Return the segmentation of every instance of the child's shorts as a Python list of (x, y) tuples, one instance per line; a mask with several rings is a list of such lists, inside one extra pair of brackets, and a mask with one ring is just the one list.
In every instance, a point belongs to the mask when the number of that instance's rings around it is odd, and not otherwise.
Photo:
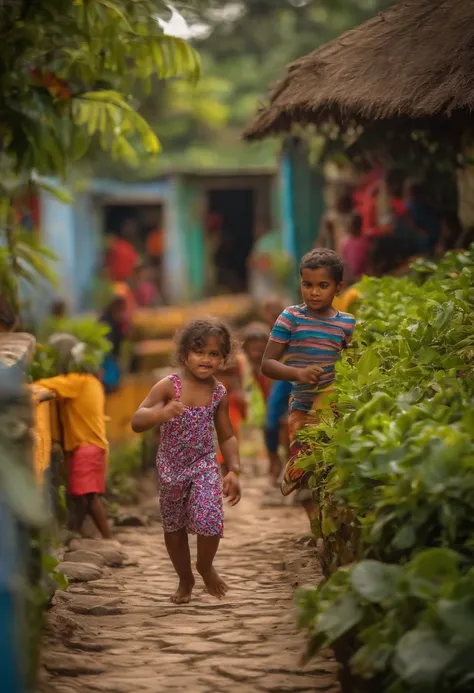
[(223, 536), (224, 519), (223, 514), (222, 482), (221, 471), (214, 456), (208, 460), (204, 459), (201, 463), (187, 469), (176, 477), (172, 474), (173, 465), (162, 461), (157, 463), (160, 492), (160, 504), (163, 529), (165, 533), (171, 533), (184, 529), (189, 533), (204, 536)]
[(69, 493), (73, 496), (81, 496), (94, 493), (99, 494), (104, 494), (106, 486), (106, 463), (107, 451), (93, 444), (88, 444), (80, 446), (73, 451), (69, 459)]
[(302, 502), (309, 499), (311, 494), (307, 486), (308, 473), (303, 470), (295, 466), (299, 458), (303, 455), (308, 452), (307, 446), (298, 439), (297, 433), (308, 425), (318, 425), (320, 422), (320, 411), (326, 409), (330, 409), (329, 397), (333, 394), (334, 389), (329, 389), (316, 395), (313, 404), (311, 411), (304, 411), (297, 409), (293, 409), (290, 413), (288, 420), (288, 424), (290, 443), (290, 457), (285, 468), (283, 479), (281, 483), (281, 491), (284, 496), (289, 495), (299, 488), (299, 500)]

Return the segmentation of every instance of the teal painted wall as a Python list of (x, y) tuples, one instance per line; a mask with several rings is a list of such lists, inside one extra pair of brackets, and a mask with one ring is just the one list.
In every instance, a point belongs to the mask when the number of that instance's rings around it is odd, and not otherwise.
[(203, 298), (205, 286), (205, 259), (203, 227), (200, 212), (202, 195), (197, 185), (191, 180), (184, 177), (180, 177), (173, 180), (173, 193), (170, 214), (173, 226), (175, 266), (179, 268), (182, 279), (181, 288), (173, 278), (174, 289), (173, 296), (177, 302)]
[(324, 179), (320, 170), (309, 165), (307, 150), (303, 142), (292, 140), (288, 146), (288, 156), (292, 174), (291, 183), (293, 199), (292, 209), (294, 244), (294, 250), (297, 261), (310, 250), (313, 245), (318, 233), (321, 217), (324, 211), (324, 200), (323, 196), (324, 184)]
[(192, 299), (197, 299), (203, 297), (205, 288), (206, 274), (205, 264), (206, 260), (205, 255), (203, 220), (201, 212), (202, 208), (202, 193), (194, 181), (189, 179), (183, 179), (182, 184), (182, 232), (185, 238), (185, 245), (187, 256), (190, 295)]
[(324, 211), (324, 179), (322, 173), (316, 168), (312, 168), (309, 164), (307, 151), (303, 142), (290, 138), (286, 141), (280, 162), (280, 208), (281, 212), (283, 241), (285, 249), (294, 259), (295, 265), (294, 281), (290, 288), (293, 297), (298, 300), (299, 292), (299, 285), (297, 267), (302, 256), (311, 249), (317, 236), (322, 215)]

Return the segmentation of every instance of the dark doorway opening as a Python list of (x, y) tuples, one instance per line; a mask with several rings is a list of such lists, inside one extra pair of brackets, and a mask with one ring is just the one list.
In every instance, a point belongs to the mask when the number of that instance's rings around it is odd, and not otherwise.
[(254, 226), (255, 192), (251, 189), (225, 189), (221, 190), (209, 190), (208, 195), (208, 210), (210, 214), (218, 216), (220, 221), (215, 244), (216, 249), (213, 260), (216, 268), (216, 281), (218, 289), (236, 292), (242, 292), (247, 290), (247, 260), (252, 248), (254, 237)]

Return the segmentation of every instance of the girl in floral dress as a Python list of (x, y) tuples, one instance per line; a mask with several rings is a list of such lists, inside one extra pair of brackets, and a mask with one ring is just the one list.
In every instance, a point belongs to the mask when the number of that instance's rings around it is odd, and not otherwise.
[[(237, 442), (229, 417), (228, 397), (224, 387), (214, 376), (229, 357), (232, 349), (232, 337), (226, 325), (216, 319), (194, 320), (186, 326), (179, 336), (177, 344), (177, 361), (180, 367), (179, 371), (156, 384), (132, 418), (132, 427), (135, 432), (143, 432), (157, 426), (161, 426), (161, 439), (157, 457), (157, 466), (160, 489), (160, 502), (166, 547), (179, 579), (179, 586), (170, 600), (178, 604), (190, 602), (195, 581), (191, 565), (188, 533), (197, 533), (197, 570), (203, 579), (208, 592), (218, 598), (224, 597), (228, 587), (215, 570), (213, 563), (223, 532), (223, 512), (222, 495), (226, 496), (231, 505), (237, 505), (241, 496), (239, 480), (240, 462)], [(224, 460), (222, 477), (217, 459), (214, 438), (214, 428)]]

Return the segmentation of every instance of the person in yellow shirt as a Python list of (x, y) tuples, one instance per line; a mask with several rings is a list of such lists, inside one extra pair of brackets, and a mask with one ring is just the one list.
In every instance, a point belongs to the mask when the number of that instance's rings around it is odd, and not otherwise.
[(90, 514), (97, 528), (105, 539), (112, 538), (106, 510), (101, 498), (105, 492), (108, 449), (104, 411), (105, 405), (105, 395), (102, 385), (97, 377), (91, 373), (83, 372), (73, 372), (74, 367), (79, 369), (85, 346), (71, 335), (65, 334), (54, 334), (48, 343), (56, 349), (58, 356), (58, 369), (62, 373), (54, 377), (38, 380), (36, 384), (55, 393), (58, 398), (64, 439), (64, 449), (69, 459), (69, 493), (76, 501), (78, 513), (77, 520), (77, 530), (81, 527), (86, 515)]

